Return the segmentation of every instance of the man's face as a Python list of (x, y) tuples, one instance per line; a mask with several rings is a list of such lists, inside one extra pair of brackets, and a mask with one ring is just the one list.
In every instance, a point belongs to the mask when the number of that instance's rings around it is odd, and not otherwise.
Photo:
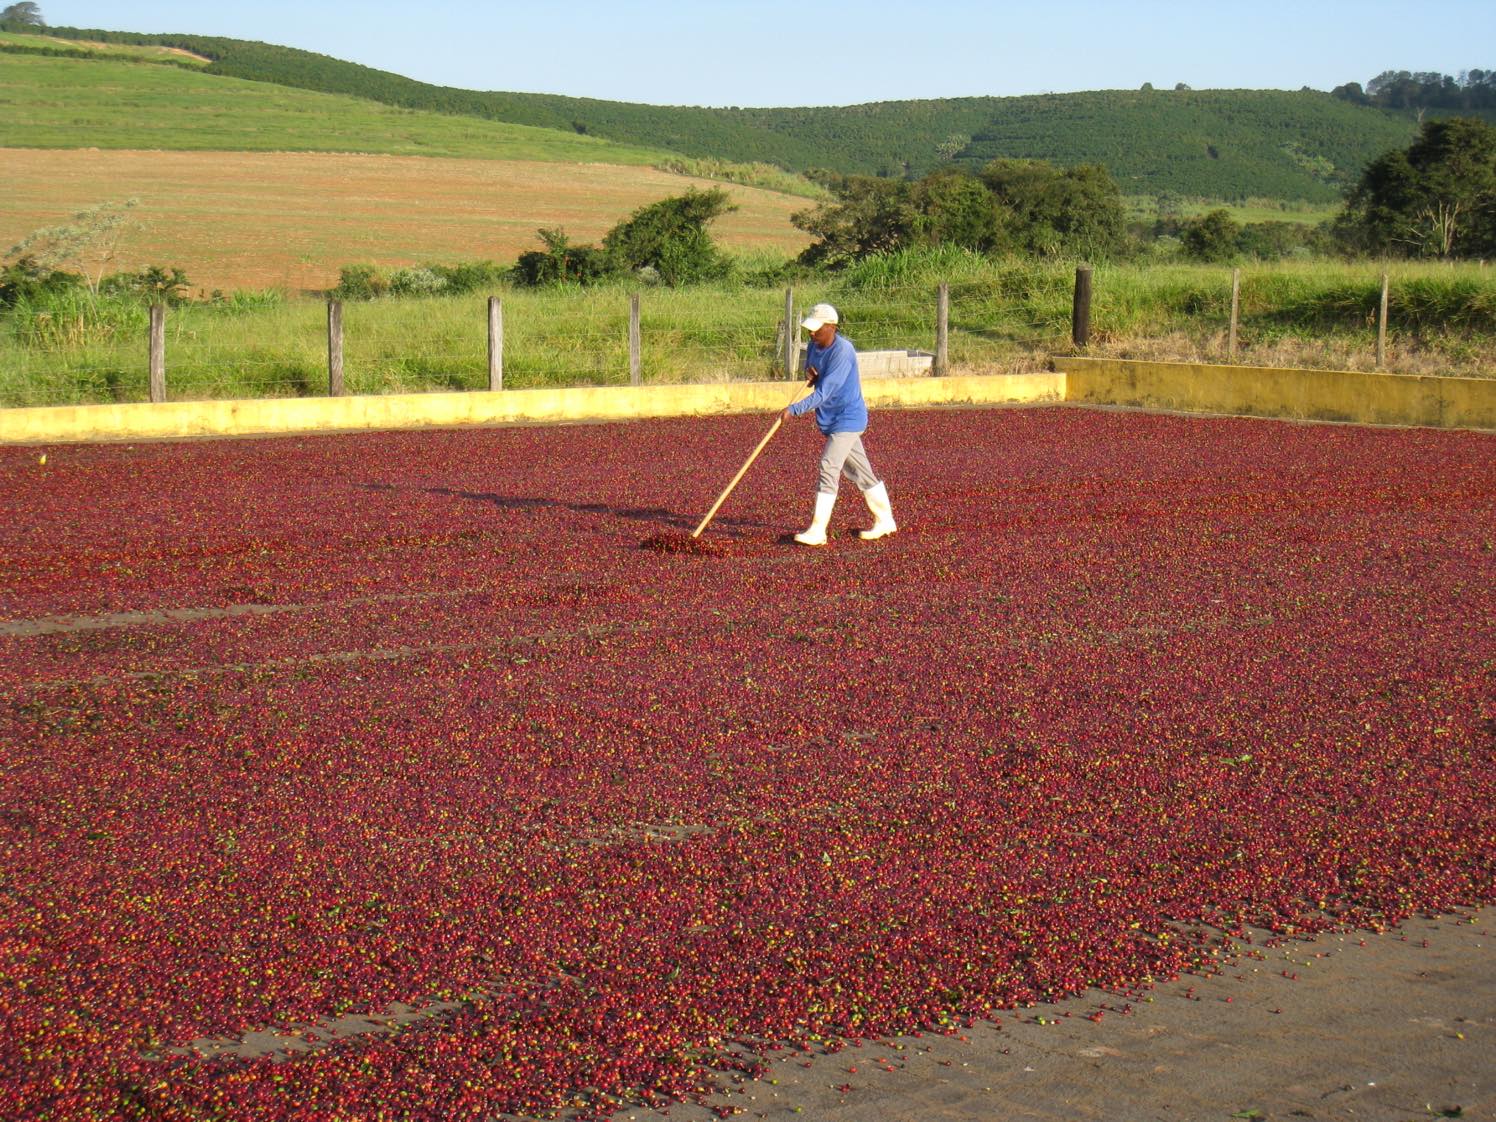
[(813, 332), (810, 333), (810, 339), (820, 347), (826, 347), (831, 343), (837, 332), (837, 324), (826, 322)]

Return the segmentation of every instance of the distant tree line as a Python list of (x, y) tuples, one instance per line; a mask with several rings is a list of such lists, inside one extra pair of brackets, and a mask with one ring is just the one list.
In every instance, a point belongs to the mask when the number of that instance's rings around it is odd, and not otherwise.
[(1453, 76), (1433, 72), (1385, 71), (1369, 81), (1364, 89), (1359, 83), (1353, 82), (1334, 88), (1332, 96), (1357, 104), (1392, 110), (1440, 110), (1461, 113), (1496, 110), (1496, 70), (1472, 69)]

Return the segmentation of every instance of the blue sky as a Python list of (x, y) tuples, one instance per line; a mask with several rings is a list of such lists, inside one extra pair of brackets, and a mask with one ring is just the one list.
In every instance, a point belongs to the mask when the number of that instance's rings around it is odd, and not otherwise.
[(1387, 68), (1454, 72), (1473, 67), (1496, 68), (1496, 2), (1429, 0), (1417, 5), (1379, 0), (1257, 0), (1227, 4), (1209, 0), (927, 0), (921, 3), (758, 0), (555, 0), (411, 3), (388, 0), (219, 0), (37, 0), (49, 25), (144, 31), (179, 31), (257, 39), (325, 53), (438, 84), (480, 89), (531, 91), (663, 104), (730, 105), (840, 105), (907, 98), (1021, 94), (1185, 83), (1198, 88), (1331, 88), (1346, 81), (1365, 81)]

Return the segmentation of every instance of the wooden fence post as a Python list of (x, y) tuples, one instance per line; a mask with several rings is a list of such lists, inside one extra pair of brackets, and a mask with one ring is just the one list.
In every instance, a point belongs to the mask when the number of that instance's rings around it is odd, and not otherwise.
[(1379, 313), (1376, 364), (1376, 370), (1384, 369), (1386, 362), (1386, 343), (1389, 297), (1389, 279), (1388, 274), (1384, 272), (1381, 279), (1381, 287)]
[(793, 379), (796, 375), (796, 363), (798, 355), (798, 325), (795, 321), (793, 287), (786, 288), (784, 319), (783, 362), (786, 379)]
[(345, 395), (342, 314), (342, 303), (337, 300), (328, 300), (328, 355), (329, 377), (329, 396), (337, 397)]
[(1240, 294), (1240, 269), (1233, 269), (1232, 279), (1230, 322), (1228, 340), (1228, 360), (1235, 361), (1237, 352)]
[(153, 403), (160, 403), (166, 401), (165, 372), (165, 307), (160, 304), (152, 304), (149, 310), (149, 400)]
[(938, 377), (945, 376), (948, 372), (948, 334), (949, 312), (949, 284), (943, 281), (939, 286), (937, 304), (936, 346), (933, 364), (933, 375)]
[(1077, 266), (1072, 315), (1072, 338), (1074, 346), (1081, 348), (1087, 346), (1089, 338), (1090, 318), (1092, 291), (1092, 267), (1085, 265)]
[(502, 302), (497, 296), (489, 296), (488, 301), (488, 388), (490, 392), (503, 390), (503, 339)]
[(640, 321), (640, 298), (637, 293), (630, 296), (629, 347), (630, 384), (638, 387), (641, 383), (641, 344)]

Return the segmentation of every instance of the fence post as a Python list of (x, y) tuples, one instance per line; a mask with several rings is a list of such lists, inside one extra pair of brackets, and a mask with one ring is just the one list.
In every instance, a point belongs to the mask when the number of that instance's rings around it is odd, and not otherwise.
[(1234, 362), (1237, 352), (1240, 294), (1240, 268), (1233, 269), (1232, 276), (1231, 304), (1230, 321), (1228, 340), (1228, 359)]
[(1386, 359), (1386, 341), (1389, 298), (1389, 279), (1388, 274), (1384, 272), (1381, 279), (1381, 286), (1376, 360), (1376, 369), (1381, 370), (1385, 367)]
[(149, 310), (149, 400), (153, 403), (160, 403), (166, 401), (165, 372), (165, 307), (160, 304), (152, 304)]
[(629, 346), (630, 384), (637, 387), (641, 384), (641, 345), (640, 322), (640, 298), (637, 293), (630, 296)]
[(933, 375), (939, 377), (948, 374), (948, 332), (949, 310), (949, 287), (947, 282), (941, 282), (938, 288), (936, 346), (933, 364)]
[(343, 396), (345, 392), (344, 375), (342, 313), (342, 302), (337, 300), (328, 300), (328, 343), (329, 395), (334, 397)]
[(1077, 266), (1072, 315), (1072, 338), (1074, 346), (1082, 348), (1088, 345), (1092, 289), (1092, 268), (1087, 265)]
[(798, 325), (795, 321), (793, 287), (786, 288), (785, 299), (783, 353), (783, 363), (786, 379), (793, 379), (796, 375), (796, 362), (798, 354)]
[(489, 296), (488, 301), (488, 388), (490, 392), (503, 390), (503, 339), (502, 302), (497, 296)]

